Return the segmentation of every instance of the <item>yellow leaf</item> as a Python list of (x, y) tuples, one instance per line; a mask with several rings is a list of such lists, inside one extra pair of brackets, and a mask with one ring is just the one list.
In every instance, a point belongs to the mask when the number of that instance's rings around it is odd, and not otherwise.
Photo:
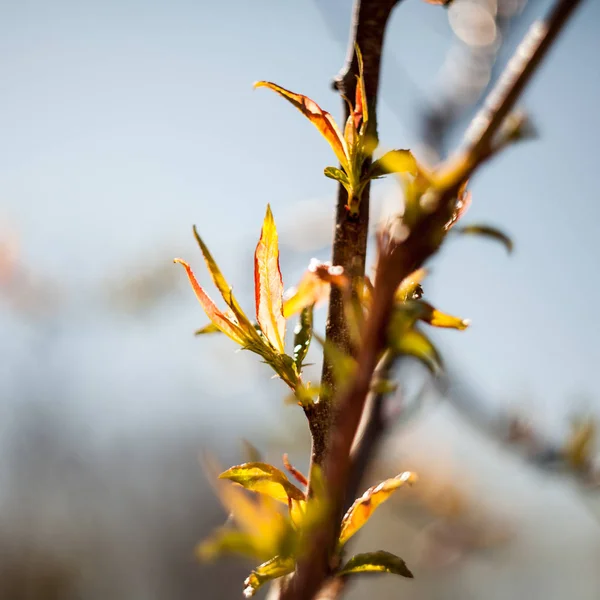
[(366, 522), (372, 515), (378, 506), (384, 502), (400, 487), (406, 483), (412, 484), (416, 479), (416, 475), (410, 472), (405, 472), (393, 478), (386, 480), (377, 485), (370, 488), (359, 498), (352, 505), (347, 512), (342, 521), (339, 542), (339, 546), (343, 546)]
[(268, 582), (293, 572), (295, 568), (295, 563), (294, 559), (289, 557), (276, 556), (254, 569), (244, 583), (245, 587), (244, 592), (244, 597), (248, 598), (252, 597), (261, 586)]
[(567, 441), (563, 450), (563, 453), (568, 463), (575, 469), (580, 469), (587, 465), (593, 452), (593, 448), (597, 434), (597, 427), (594, 421), (590, 419), (586, 419), (580, 423), (574, 424), (571, 435)]
[(396, 292), (396, 302), (403, 302), (414, 299), (422, 294), (421, 283), (427, 274), (427, 270), (424, 268), (420, 268), (403, 279)]
[(301, 500), (305, 500), (305, 494), (293, 484), (288, 479), (285, 474), (278, 469), (266, 463), (260, 462), (250, 462), (232, 467), (219, 475), (219, 479), (227, 479), (239, 484), (245, 488), (271, 497), (287, 505), (289, 499)]
[(435, 327), (446, 328), (451, 328), (460, 330), (464, 330), (470, 325), (470, 321), (441, 312), (428, 303), (423, 301), (418, 301), (420, 309), (419, 312), (419, 318), (424, 321)]
[(244, 344), (244, 333), (237, 324), (228, 319), (216, 306), (212, 300), (198, 283), (193, 272), (188, 264), (180, 258), (175, 258), (174, 262), (182, 265), (186, 271), (189, 280), (196, 296), (203, 309), (213, 324), (221, 331), (233, 340), (239, 344)]
[(284, 354), (285, 319), (283, 312), (283, 284), (279, 264), (278, 235), (270, 206), (268, 206), (262, 229), (260, 238), (256, 248), (254, 261), (255, 293), (257, 319), (262, 331), (271, 344), (280, 354)]
[(331, 146), (342, 166), (347, 169), (348, 167), (348, 152), (346, 143), (337, 125), (332, 117), (328, 112), (324, 111), (312, 100), (305, 96), (294, 93), (273, 83), (265, 81), (260, 81), (254, 84), (254, 88), (261, 87), (266, 87), (274, 91), (286, 99), (305, 115), (315, 126)]
[(228, 284), (208, 248), (199, 235), (194, 225), (193, 231), (211, 277), (215, 285), (221, 294), (224, 300), (231, 310), (241, 329), (244, 333), (247, 340), (260, 342), (260, 338), (256, 330), (253, 325), (247, 317), (239, 304), (233, 294), (231, 286)]
[(413, 575), (406, 565), (403, 559), (391, 553), (384, 551), (373, 552), (355, 555), (347, 562), (337, 574), (338, 576), (362, 573), (381, 573), (385, 572), (400, 575), (409, 578), (413, 578)]

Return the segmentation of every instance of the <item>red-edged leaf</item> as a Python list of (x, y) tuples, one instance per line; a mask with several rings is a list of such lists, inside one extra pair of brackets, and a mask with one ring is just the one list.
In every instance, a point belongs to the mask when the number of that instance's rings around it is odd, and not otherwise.
[(370, 488), (359, 498), (358, 498), (348, 510), (342, 521), (339, 539), (339, 545), (342, 546), (361, 528), (372, 515), (378, 506), (384, 502), (401, 486), (406, 483), (411, 483), (416, 480), (416, 475), (410, 472), (405, 472), (393, 478), (385, 480), (376, 486)]
[(246, 339), (252, 341), (260, 341), (257, 331), (244, 312), (234, 296), (231, 287), (225, 279), (217, 264), (206, 245), (201, 238), (195, 226), (194, 225), (193, 232), (200, 249), (213, 282), (221, 294), (225, 302), (232, 312), (233, 319), (239, 324), (239, 328), (244, 334)]
[(346, 145), (343, 137), (339, 129), (332, 116), (327, 112), (323, 110), (311, 99), (303, 95), (292, 92), (271, 82), (265, 81), (260, 81), (254, 84), (254, 88), (261, 87), (266, 87), (274, 91), (286, 99), (306, 116), (326, 139), (332, 148), (341, 164), (346, 167), (348, 166), (348, 156)]
[(233, 340), (240, 344), (244, 344), (244, 333), (240, 330), (239, 326), (228, 319), (216, 306), (210, 297), (206, 293), (197, 281), (193, 272), (188, 264), (180, 258), (175, 258), (174, 262), (182, 265), (186, 271), (189, 280), (196, 296), (203, 309), (213, 324), (221, 331)]
[(280, 354), (284, 354), (285, 319), (283, 312), (283, 285), (279, 262), (278, 235), (270, 206), (268, 206), (262, 229), (260, 238), (255, 251), (255, 294), (257, 319), (262, 331), (272, 345)]
[(354, 112), (354, 124), (356, 129), (359, 128), (361, 119), (365, 126), (368, 124), (368, 111), (364, 77), (364, 70), (362, 54), (357, 44), (355, 46), (355, 50), (357, 58), (359, 74), (357, 78)]

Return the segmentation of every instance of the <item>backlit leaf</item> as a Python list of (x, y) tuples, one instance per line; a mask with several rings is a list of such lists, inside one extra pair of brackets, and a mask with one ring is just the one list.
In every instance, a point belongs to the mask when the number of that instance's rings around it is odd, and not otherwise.
[(195, 331), (194, 335), (200, 335), (216, 333), (220, 333), (221, 331), (217, 326), (212, 323), (209, 324)]
[(285, 319), (283, 313), (283, 285), (279, 262), (278, 235), (270, 206), (268, 206), (262, 229), (260, 238), (255, 251), (255, 267), (254, 271), (255, 285), (255, 295), (257, 319), (262, 331), (271, 344), (280, 354), (284, 354)]
[(416, 176), (418, 173), (418, 164), (412, 153), (408, 150), (393, 150), (386, 153), (381, 157), (373, 162), (368, 174), (369, 178), (378, 178), (391, 173), (408, 173)]
[(513, 249), (513, 242), (508, 236), (497, 228), (485, 225), (476, 225), (474, 224), (465, 226), (455, 229), (456, 232), (463, 234), (480, 235), (488, 237), (498, 241), (504, 245), (508, 253), (511, 253)]
[(266, 87), (274, 91), (286, 99), (306, 116), (326, 139), (332, 148), (341, 165), (348, 167), (347, 147), (342, 135), (332, 116), (327, 112), (322, 110), (314, 101), (307, 97), (287, 90), (273, 83), (265, 81), (260, 81), (254, 84), (254, 87)]
[(470, 321), (441, 312), (425, 301), (420, 300), (416, 302), (419, 307), (419, 319), (435, 327), (446, 328), (451, 328), (460, 330), (464, 330), (470, 325)]
[(251, 462), (232, 467), (219, 475), (219, 479), (227, 479), (241, 485), (245, 488), (271, 497), (285, 504), (288, 504), (288, 499), (302, 500), (306, 499), (304, 493), (291, 483), (283, 472), (269, 464), (261, 462)]
[(237, 324), (231, 321), (219, 310), (211, 299), (197, 281), (193, 272), (188, 264), (178, 257), (174, 262), (182, 265), (186, 271), (189, 280), (195, 293), (196, 297), (207, 315), (214, 325), (217, 328), (239, 344), (243, 344), (245, 338), (244, 333)]
[(210, 275), (215, 285), (221, 294), (224, 300), (231, 310), (237, 321), (240, 329), (244, 332), (247, 340), (259, 340), (258, 334), (250, 321), (247, 317), (239, 304), (233, 294), (231, 286), (228, 284), (208, 248), (201, 238), (195, 226), (194, 225), (193, 230), (195, 238), (199, 246)]
[(340, 169), (335, 167), (326, 167), (324, 170), (324, 175), (329, 178), (333, 179), (341, 183), (348, 188), (349, 182), (348, 177), (346, 173)]
[(299, 321), (294, 330), (294, 338), (293, 359), (299, 373), (302, 369), (302, 365), (308, 351), (312, 338), (314, 305), (310, 305), (301, 311)]
[(338, 571), (337, 575), (345, 575), (361, 573), (390, 573), (400, 575), (409, 578), (413, 578), (413, 575), (401, 558), (391, 553), (384, 551), (377, 551), (355, 555)]
[(369, 119), (364, 77), (364, 67), (362, 54), (357, 44), (355, 46), (355, 51), (357, 59), (359, 75), (357, 77), (354, 112), (354, 124), (357, 130), (359, 128), (361, 119), (365, 126), (365, 131)]
[(423, 333), (416, 329), (411, 329), (404, 332), (392, 340), (394, 348), (398, 353), (412, 356), (418, 359), (435, 375), (439, 374), (442, 368), (442, 360), (437, 350), (433, 344)]
[(252, 597), (261, 586), (273, 580), (293, 572), (295, 568), (295, 562), (293, 558), (287, 557), (276, 556), (254, 569), (244, 583), (245, 587), (244, 592), (244, 597), (248, 598)]
[(372, 515), (378, 506), (384, 502), (400, 487), (406, 483), (412, 483), (416, 480), (416, 476), (410, 472), (405, 472), (393, 478), (386, 480), (370, 488), (359, 498), (358, 498), (348, 510), (342, 521), (339, 542), (339, 546), (343, 546), (367, 521)]

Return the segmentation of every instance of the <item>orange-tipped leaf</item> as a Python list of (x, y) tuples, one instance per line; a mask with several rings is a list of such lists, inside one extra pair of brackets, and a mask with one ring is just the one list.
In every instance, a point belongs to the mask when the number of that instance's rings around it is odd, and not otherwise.
[(239, 326), (228, 319), (216, 306), (212, 300), (199, 284), (192, 270), (188, 264), (180, 258), (175, 258), (174, 262), (182, 265), (185, 270), (196, 297), (207, 315), (213, 324), (221, 331), (237, 343), (244, 344), (244, 335)]
[(341, 164), (346, 168), (348, 165), (347, 148), (342, 134), (332, 116), (327, 112), (323, 110), (311, 99), (303, 95), (292, 92), (271, 82), (265, 81), (260, 81), (254, 84), (254, 88), (261, 87), (265, 87), (274, 91), (286, 99), (308, 118), (328, 142), (332, 148)]
[(262, 229), (260, 238), (255, 251), (255, 295), (257, 319), (262, 331), (272, 345), (280, 354), (284, 354), (285, 319), (283, 312), (283, 283), (279, 263), (278, 235), (270, 206), (268, 206)]

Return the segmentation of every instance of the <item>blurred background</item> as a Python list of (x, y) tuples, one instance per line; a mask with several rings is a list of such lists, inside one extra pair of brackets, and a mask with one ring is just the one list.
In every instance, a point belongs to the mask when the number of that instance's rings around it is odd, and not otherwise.
[[(342, 107), (330, 84), (345, 60), (352, 0), (221, 2), (110, 0), (91, 2), (29, 0), (0, 4), (0, 600), (171, 600), (239, 598), (249, 565), (237, 560), (199, 566), (194, 559), (194, 545), (224, 518), (197, 458), (208, 449), (224, 466), (245, 460), (241, 439), (248, 439), (278, 465), (283, 451), (305, 469), (310, 444), (301, 410), (283, 403), (287, 391), (251, 353), (237, 353), (229, 339), (192, 335), (207, 320), (172, 257), (181, 256), (208, 282), (190, 227), (195, 223), (248, 312), (253, 311), (253, 253), (267, 202), (272, 206), (281, 238), (281, 263), (286, 288), (297, 282), (312, 257), (329, 260), (336, 186), (321, 173), (332, 161), (330, 150), (305, 119), (274, 94), (252, 90), (253, 81), (267, 79), (311, 97), (336, 116)], [(366, 527), (356, 547), (394, 551), (404, 557), (415, 574), (414, 582), (388, 576), (359, 583), (350, 596), (434, 600), (524, 597), (594, 599), (600, 594), (600, 501), (595, 464), (595, 424), (600, 415), (600, 391), (597, 311), (600, 204), (597, 184), (599, 3), (587, 0), (574, 17), (521, 101), (540, 138), (514, 146), (480, 171), (472, 183), (473, 203), (463, 220), (498, 225), (514, 239), (516, 251), (509, 257), (500, 245), (476, 238), (450, 239), (425, 284), (425, 297), (444, 310), (473, 320), (469, 330), (434, 335), (450, 368), (450, 389), (443, 394), (433, 389), (419, 369), (401, 365), (403, 387), (390, 404), (388, 434), (364, 487), (407, 468), (420, 472), (423, 484), (387, 503)], [(387, 32), (379, 105), (381, 142), (385, 147), (412, 148), (422, 157), (444, 156), (452, 149), (530, 23), (550, 6), (546, 0), (456, 0), (450, 10), (406, 0), (394, 12)], [(401, 200), (393, 182), (377, 182), (373, 191), (372, 222)]]

